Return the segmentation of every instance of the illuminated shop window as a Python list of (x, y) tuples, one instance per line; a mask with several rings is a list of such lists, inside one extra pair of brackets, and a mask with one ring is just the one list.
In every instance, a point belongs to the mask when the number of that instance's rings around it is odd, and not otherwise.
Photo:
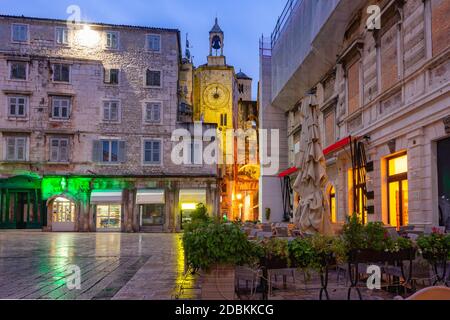
[(53, 222), (60, 223), (74, 222), (75, 220), (75, 204), (69, 200), (64, 198), (58, 198), (54, 200), (52, 207)]
[(332, 186), (329, 193), (329, 198), (330, 212), (331, 220), (334, 224), (335, 223), (337, 222), (336, 203), (336, 195), (335, 188)]
[(389, 212), (388, 217), (388, 222), (391, 226), (399, 228), (399, 227), (408, 225), (409, 220), (408, 211), (408, 179), (407, 175), (408, 167), (407, 154), (387, 159), (388, 165), (388, 208)]

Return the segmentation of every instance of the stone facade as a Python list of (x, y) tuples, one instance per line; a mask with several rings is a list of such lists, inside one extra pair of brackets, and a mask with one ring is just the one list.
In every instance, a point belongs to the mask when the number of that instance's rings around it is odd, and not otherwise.
[[(42, 178), (49, 176), (124, 179), (128, 189), (123, 194), (121, 230), (126, 231), (139, 231), (139, 215), (132, 190), (154, 188), (163, 181), (167, 184), (161, 189), (166, 189), (166, 216), (161, 231), (176, 231), (180, 226), (176, 216), (180, 209), (172, 190), (203, 188), (208, 192), (216, 189), (217, 168), (213, 166), (190, 167), (177, 165), (171, 161), (171, 153), (175, 142), (171, 141), (172, 132), (180, 126), (179, 107), (180, 103), (179, 78), (181, 62), (180, 36), (178, 30), (101, 24), (69, 24), (56, 20), (0, 16), (0, 137), (2, 145), (0, 149), (0, 173), (2, 178), (27, 175)], [(95, 206), (90, 206), (88, 198), (86, 203), (77, 203), (78, 216), (77, 231), (95, 231)], [(26, 69), (26, 76), (24, 80), (11, 79), (12, 65), (19, 61)], [(25, 112), (21, 114), (11, 114), (11, 98), (25, 98)], [(8, 143), (15, 144), (9, 137), (25, 137), (24, 157), (17, 144), (8, 151)], [(209, 194), (209, 212), (216, 212), (216, 196)], [(61, 118), (62, 109), (54, 110), (64, 103), (70, 104)], [(58, 146), (54, 139), (63, 139), (64, 147)], [(42, 224), (51, 226), (51, 214)], [(25, 33), (21, 35), (17, 25), (24, 26)], [(156, 145), (148, 145), (147, 141), (156, 141)], [(62, 97), (64, 102), (54, 102)], [(105, 140), (111, 145), (105, 147)], [(111, 153), (105, 155), (105, 149)]]
[[(353, 142), (358, 141), (364, 146), (367, 162), (365, 178), (364, 207), (357, 212), (368, 221), (380, 221), (398, 227), (409, 224), (418, 226), (439, 225), (440, 221), (439, 199), (446, 194), (443, 187), (438, 188), (438, 182), (445, 173), (443, 167), (438, 167), (438, 154), (445, 154), (445, 150), (438, 150), (440, 142), (450, 139), (443, 120), (450, 114), (450, 53), (449, 42), (450, 28), (447, 22), (450, 11), (449, 3), (445, 1), (423, 0), (379, 1), (375, 3), (381, 7), (381, 29), (368, 30), (366, 24), (368, 17), (365, 9), (374, 2), (364, 1), (351, 2), (358, 7), (350, 12), (344, 11), (347, 1), (338, 1), (330, 19), (323, 23), (323, 31), (336, 22), (334, 26), (339, 41), (329, 52), (336, 51), (338, 57), (332, 65), (330, 59), (325, 62), (330, 65), (329, 71), (314, 74), (307, 79), (296, 73), (291, 78), (303, 85), (312, 79), (321, 79), (308, 84), (309, 88), (315, 88), (318, 104), (321, 111), (320, 119), (322, 135), (322, 143), (326, 153), (330, 184), (326, 191), (334, 189), (336, 193), (337, 222), (343, 222), (348, 215), (356, 211), (353, 197), (355, 185), (352, 180), (353, 163), (349, 145), (336, 149), (336, 144), (351, 136)], [(300, 91), (296, 96), (292, 91), (290, 97), (271, 97), (275, 101), (299, 101), (294, 106), (282, 105), (289, 113), (288, 129), (300, 122), (295, 119), (299, 104), (304, 103), (304, 96)], [(389, 175), (388, 160), (403, 155), (407, 156), (406, 170), (394, 177)], [(295, 132), (288, 136), (291, 164), (296, 163)], [(313, 42), (323, 44), (329, 34), (319, 32)], [(309, 69), (314, 60), (303, 60), (299, 69)], [(402, 190), (394, 190), (395, 178), (404, 181)], [(283, 52), (274, 47), (273, 53), (279, 59)], [(290, 34), (286, 32), (279, 37), (282, 44)], [(392, 221), (397, 209), (397, 216), (403, 216), (403, 221)], [(281, 87), (279, 95), (285, 95), (287, 91)], [(315, 50), (315, 54), (326, 56), (324, 52)], [(346, 16), (344, 20), (332, 20)]]

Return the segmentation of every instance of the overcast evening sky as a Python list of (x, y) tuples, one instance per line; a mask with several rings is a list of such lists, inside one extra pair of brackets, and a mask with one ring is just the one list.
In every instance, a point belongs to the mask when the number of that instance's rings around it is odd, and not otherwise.
[(256, 99), (256, 89), (259, 72), (259, 62), (258, 41), (262, 34), (266, 36), (270, 35), (285, 4), (286, 0), (162, 0), (32, 0), (0, 0), (0, 10), (1, 14), (63, 19), (67, 18), (66, 10), (68, 6), (74, 4), (80, 6), (83, 20), (116, 24), (125, 24), (180, 29), (182, 37), (183, 52), (187, 32), (192, 48), (191, 53), (194, 57), (194, 62), (197, 66), (206, 62), (206, 57), (209, 53), (208, 32), (213, 26), (216, 15), (219, 19), (219, 23), (225, 34), (225, 54), (227, 58), (227, 63), (234, 66), (238, 73), (240, 69), (254, 79), (253, 99)]

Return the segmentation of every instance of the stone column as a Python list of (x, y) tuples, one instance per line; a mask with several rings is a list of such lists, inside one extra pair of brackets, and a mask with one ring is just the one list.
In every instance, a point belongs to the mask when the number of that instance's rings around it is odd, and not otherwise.
[(421, 225), (432, 222), (431, 217), (432, 213), (431, 198), (431, 172), (430, 168), (424, 168), (423, 164), (424, 150), (423, 128), (420, 128), (409, 133), (406, 137), (408, 161), (408, 208), (409, 224), (415, 225), (413, 224)]

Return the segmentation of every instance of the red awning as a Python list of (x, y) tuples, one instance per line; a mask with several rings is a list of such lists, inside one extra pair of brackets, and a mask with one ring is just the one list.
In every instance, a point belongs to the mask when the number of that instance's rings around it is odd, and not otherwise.
[(300, 168), (293, 167), (291, 168), (290, 168), (284, 171), (279, 174), (279, 177), (282, 178), (286, 176), (290, 175), (298, 171), (299, 169)]
[(350, 135), (349, 137), (343, 139), (330, 146), (323, 150), (324, 155), (327, 155), (342, 148), (350, 144), (352, 139)]

